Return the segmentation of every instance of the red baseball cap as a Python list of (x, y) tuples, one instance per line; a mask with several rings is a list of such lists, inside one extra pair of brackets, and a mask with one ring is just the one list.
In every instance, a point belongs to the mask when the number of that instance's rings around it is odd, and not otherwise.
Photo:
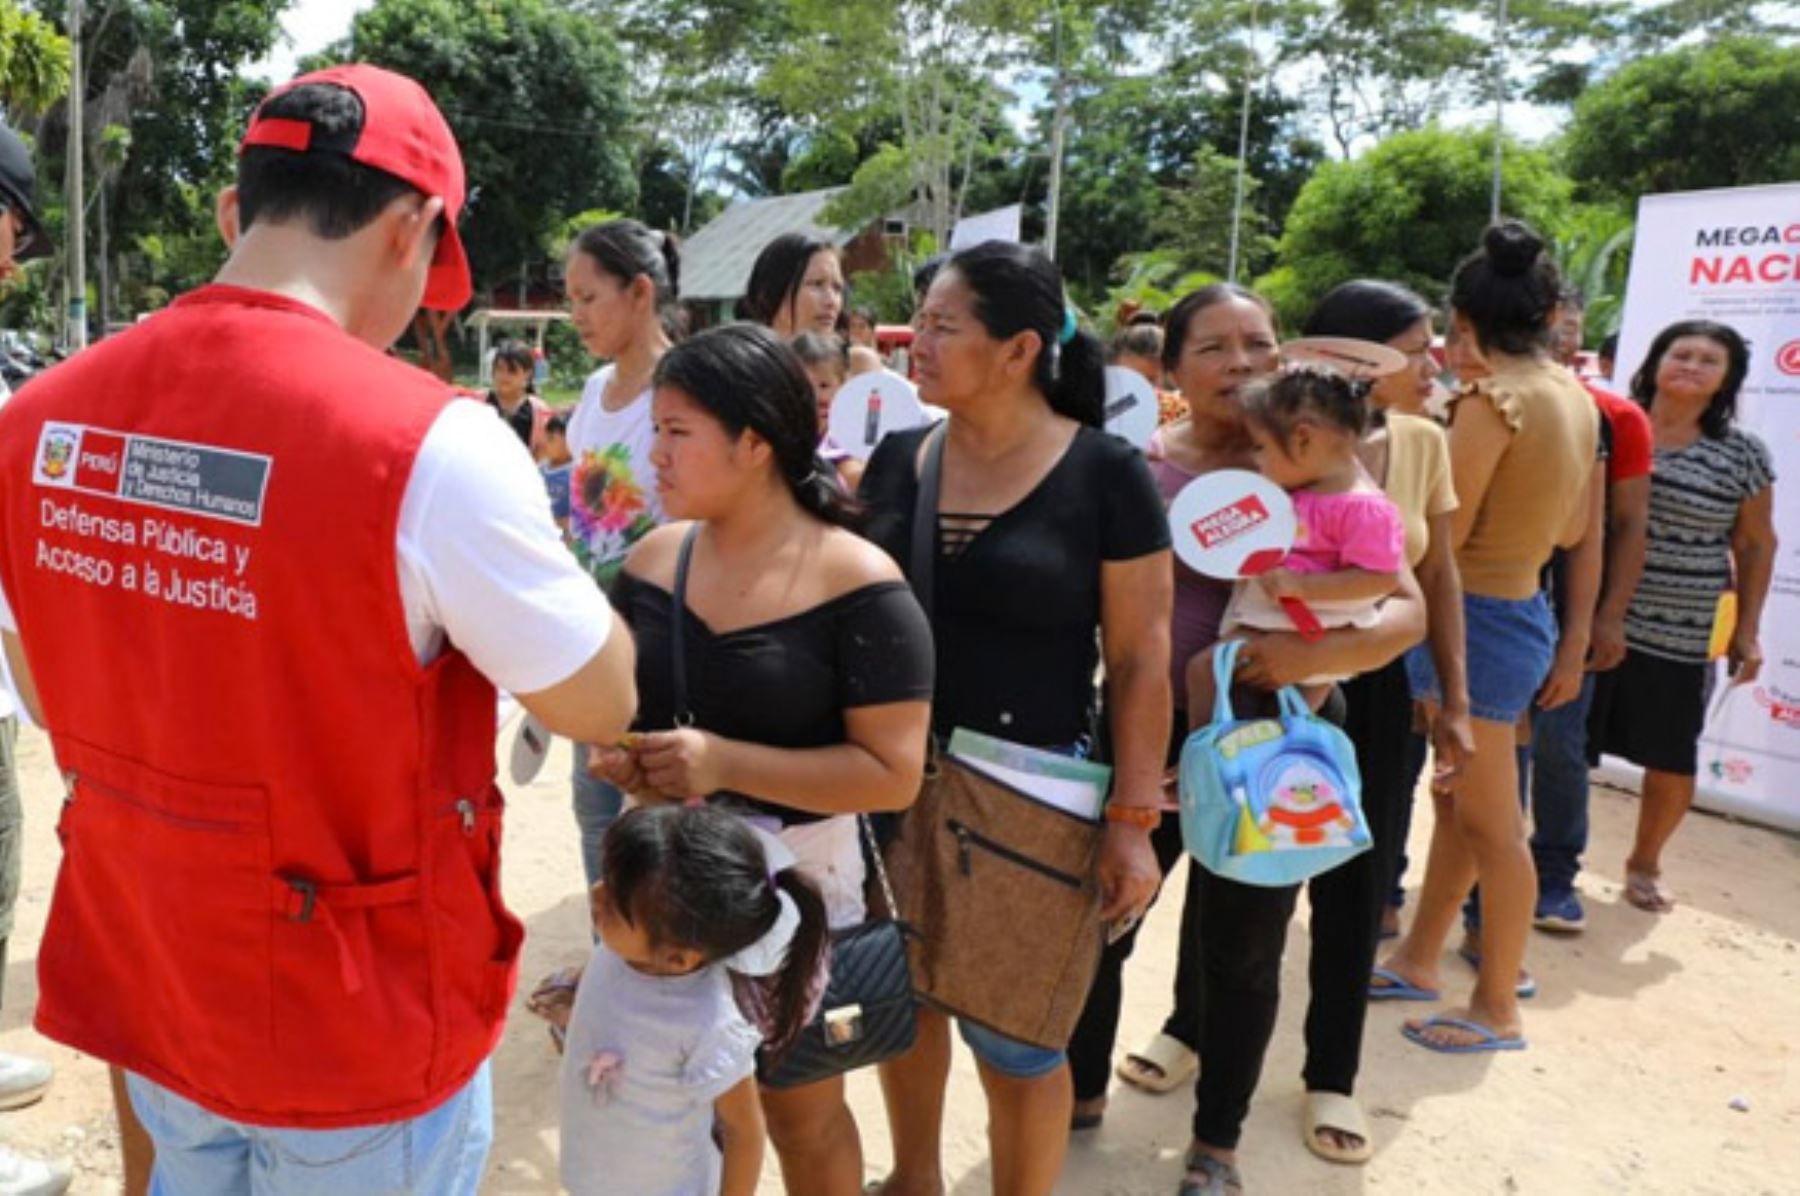
[(240, 146), (240, 153), (253, 146), (287, 149), (298, 152), (336, 152), (401, 179), (428, 196), (444, 200), (444, 229), (433, 258), (421, 304), (427, 308), (456, 312), (467, 304), (472, 294), (470, 268), (456, 224), (465, 201), (465, 174), (460, 152), (447, 122), (422, 86), (406, 76), (363, 63), (333, 67), (299, 76), (271, 93), (269, 100), (303, 84), (330, 84), (353, 92), (364, 104), (363, 128), (346, 138), (322, 133), (306, 120), (264, 116), (259, 106)]

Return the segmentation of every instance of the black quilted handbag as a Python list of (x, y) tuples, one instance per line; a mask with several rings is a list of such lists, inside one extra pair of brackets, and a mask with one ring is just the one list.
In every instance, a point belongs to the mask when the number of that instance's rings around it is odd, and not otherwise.
[[(912, 1048), (916, 1034), (916, 1007), (907, 949), (905, 924), (888, 916), (833, 932), (827, 981), (820, 1009), (785, 1052), (771, 1059), (767, 1052), (758, 1061), (759, 1082), (773, 1088), (788, 1088), (813, 1083), (893, 1058)], [(871, 848), (873, 864), (889, 911), (898, 908), (867, 818), (859, 815), (858, 823)]]

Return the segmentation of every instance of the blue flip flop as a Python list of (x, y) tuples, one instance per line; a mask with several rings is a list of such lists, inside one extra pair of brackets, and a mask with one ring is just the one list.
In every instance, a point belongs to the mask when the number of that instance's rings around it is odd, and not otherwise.
[[(1522, 1000), (1534, 998), (1538, 993), (1538, 984), (1535, 977), (1525, 972), (1523, 978), (1518, 981), (1515, 988), (1515, 996)], [(1479, 972), (1481, 964), (1480, 954), (1465, 947), (1459, 947), (1457, 951), (1458, 956), (1473, 969)]]
[[(1410, 1025), (1402, 1025), (1402, 1034), (1414, 1043), (1436, 1052), (1450, 1054), (1472, 1054), (1524, 1050), (1527, 1044), (1524, 1039), (1516, 1036), (1504, 1037), (1490, 1028), (1469, 1020), (1442, 1015), (1437, 1015), (1427, 1019), (1417, 1028)], [(1429, 1028), (1448, 1028), (1460, 1030), (1477, 1036), (1477, 1042), (1459, 1044), (1446, 1044), (1433, 1041), (1423, 1031)]]
[(1439, 991), (1415, 985), (1393, 970), (1383, 967), (1374, 967), (1371, 972), (1371, 979), (1385, 982), (1379, 985), (1372, 983), (1368, 986), (1367, 994), (1370, 1001), (1388, 1000), (1422, 1002), (1435, 1002), (1441, 999)]

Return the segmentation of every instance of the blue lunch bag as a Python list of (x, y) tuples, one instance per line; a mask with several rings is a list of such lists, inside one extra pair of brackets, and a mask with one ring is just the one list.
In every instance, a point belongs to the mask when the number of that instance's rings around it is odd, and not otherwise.
[(1353, 746), (1342, 730), (1312, 713), (1297, 690), (1289, 686), (1279, 691), (1280, 717), (1238, 721), (1231, 708), (1230, 686), (1242, 640), (1219, 643), (1214, 653), (1215, 702), (1212, 723), (1190, 734), (1183, 747), (1179, 770), (1181, 828), (1186, 850), (1212, 874), (1249, 885), (1275, 888), (1297, 884), (1338, 866), (1369, 849), (1372, 840), (1360, 804), (1361, 781)]

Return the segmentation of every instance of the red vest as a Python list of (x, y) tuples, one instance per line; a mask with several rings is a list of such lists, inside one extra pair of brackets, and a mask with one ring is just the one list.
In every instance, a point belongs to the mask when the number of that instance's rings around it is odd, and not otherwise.
[(404, 1119), (431, 1109), (464, 1084), (497, 1043), (524, 932), (499, 895), (500, 795), (494, 784), (495, 694), (490, 684), (454, 649), (422, 669), (410, 645), (400, 600), (394, 540), (403, 493), (422, 439), (450, 396), (433, 377), (358, 343), (314, 309), (265, 293), (213, 285), (39, 377), (0, 410), (0, 577), (18, 622), (58, 761), (71, 786), (58, 827), (65, 851), (39, 961), (38, 1028), (46, 1035), (156, 1081), (224, 1116), (257, 1124), (326, 1128)]

